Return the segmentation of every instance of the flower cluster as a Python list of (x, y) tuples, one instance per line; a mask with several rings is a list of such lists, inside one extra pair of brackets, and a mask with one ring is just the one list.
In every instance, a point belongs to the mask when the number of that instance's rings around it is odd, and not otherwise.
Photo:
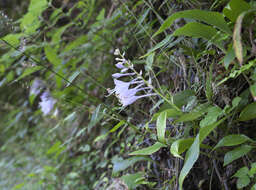
[[(151, 79), (148, 80), (147, 85), (145, 82), (142, 77), (142, 72), (138, 73), (136, 73), (133, 67), (133, 64), (129, 61), (124, 58), (124, 54), (125, 53), (121, 54), (118, 48), (116, 51), (115, 49), (114, 55), (121, 56), (121, 58), (116, 58), (117, 64), (115, 64), (116, 67), (121, 70), (120, 73), (116, 73), (112, 75), (112, 76), (114, 80), (115, 88), (113, 89), (108, 89), (109, 95), (115, 93), (116, 96), (119, 100), (123, 107), (127, 106), (133, 103), (137, 100), (141, 98), (150, 96), (155, 95), (157, 95), (153, 93), (149, 93), (152, 91)], [(118, 79), (127, 76), (136, 76), (136, 78), (128, 82), (125, 82)], [(135, 95), (139, 92), (144, 92), (147, 94), (141, 95)], [(135, 87), (131, 88), (130, 87), (131, 85), (135, 85)]]
[[(33, 82), (30, 89), (30, 96), (32, 96), (32, 95), (36, 97), (37, 96), (43, 91), (43, 92), (40, 97), (41, 100), (39, 104), (40, 107), (42, 112), (43, 112), (44, 116), (51, 114), (57, 101), (52, 97), (49, 90), (45, 90), (46, 88), (46, 86), (43, 81), (37, 78), (33, 81)], [(57, 107), (54, 111), (53, 115), (55, 116), (58, 114), (58, 110)]]

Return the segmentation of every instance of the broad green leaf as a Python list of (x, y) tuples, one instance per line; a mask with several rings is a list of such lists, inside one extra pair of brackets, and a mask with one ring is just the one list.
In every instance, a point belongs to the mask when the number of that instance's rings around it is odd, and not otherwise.
[(183, 183), (185, 178), (188, 174), (191, 169), (197, 160), (199, 156), (199, 152), (200, 146), (199, 136), (197, 136), (194, 141), (193, 143), (189, 149), (186, 154), (185, 159), (184, 165), (180, 173), (179, 178), (179, 189), (182, 190)]
[(251, 120), (256, 118), (256, 102), (254, 102), (250, 104), (245, 107), (242, 111), (239, 117), (239, 120), (242, 121), (246, 121)]
[(149, 147), (141, 149), (142, 150), (138, 150), (131, 153), (128, 155), (150, 155), (158, 151), (160, 148), (165, 147), (166, 147), (166, 145), (159, 142), (156, 142), (155, 144)]
[(231, 177), (239, 177), (237, 178), (243, 177), (248, 175), (249, 169), (245, 166), (241, 168)]
[(55, 68), (56, 68), (60, 66), (62, 61), (61, 60), (58, 56), (55, 50), (55, 48), (54, 50), (51, 46), (47, 45), (48, 46), (45, 46), (44, 50), (46, 57), (50, 62), (51, 63), (53, 64)]
[(204, 119), (200, 121), (200, 127), (204, 127), (205, 126), (210, 125), (216, 122), (218, 117), (222, 114), (222, 110), (218, 107), (215, 106), (213, 107), (208, 108), (208, 109), (207, 113), (208, 112)]
[(230, 64), (235, 58), (235, 53), (233, 48), (229, 49), (231, 50), (228, 50), (227, 54), (225, 55), (224, 60), (223, 59), (225, 69), (229, 69), (228, 68)]
[(149, 161), (149, 159), (145, 157), (136, 157), (138, 156), (130, 158), (123, 160), (122, 158), (118, 158), (112, 159), (113, 167), (113, 173), (115, 174), (121, 171), (127, 170), (126, 169), (134, 164), (139, 161), (145, 161), (145, 160)]
[(234, 135), (230, 135), (226, 136), (220, 140), (216, 146), (215, 146), (213, 150), (220, 147), (227, 146), (233, 146), (241, 144), (248, 141), (253, 141), (250, 138), (244, 135), (240, 134), (236, 134)]
[(37, 31), (35, 30), (40, 26), (40, 22), (42, 21), (39, 20), (40, 16), (45, 9), (47, 8), (48, 2), (45, 0), (30, 0), (30, 4), (28, 10), (28, 11), (21, 20), (20, 24), (21, 28), (22, 29), (24, 30), (26, 34), (31, 34)]
[(235, 22), (236, 21), (238, 16), (243, 12), (249, 10), (251, 8), (249, 4), (243, 0), (231, 0), (228, 5), (228, 6), (224, 8), (223, 12), (225, 16), (231, 20), (233, 22)]
[(225, 117), (220, 120), (212, 124), (207, 126), (201, 127), (199, 132), (200, 138), (200, 143), (202, 143), (202, 142), (212, 131), (224, 121), (226, 120), (226, 117)]
[(130, 189), (135, 189), (140, 183), (141, 182), (137, 180), (143, 178), (144, 174), (143, 172), (137, 172), (139, 173), (129, 174), (125, 175), (120, 178), (125, 182), (125, 183), (128, 187)]
[(179, 108), (180, 108), (185, 105), (189, 102), (189, 98), (193, 96), (195, 96), (195, 92), (192, 90), (185, 90), (180, 92), (179, 92), (174, 95), (173, 97), (173, 101), (175, 105)]
[(80, 46), (86, 42), (87, 42), (87, 37), (88, 36), (84, 35), (82, 36), (81, 36), (75, 40), (66, 45), (63, 51), (64, 53), (72, 50), (79, 47)]
[(23, 34), (21, 33), (17, 33), (19, 34), (10, 34), (6, 35), (3, 39), (13, 46), (16, 47), (20, 44), (20, 38), (21, 38)]
[(250, 178), (248, 176), (244, 176), (240, 178), (238, 178), (237, 183), (237, 189), (241, 189), (247, 186), (247, 184), (248, 186), (250, 182)]
[(190, 112), (182, 115), (183, 116), (180, 116), (176, 121), (175, 119), (175, 123), (180, 122), (184, 122), (191, 121), (195, 120), (200, 117), (205, 113), (206, 113), (208, 108), (209, 108), (209, 104), (207, 103), (203, 104), (202, 104), (198, 106)]
[(194, 19), (200, 21), (202, 21), (208, 24), (212, 25), (225, 32), (231, 35), (232, 33), (223, 17), (220, 13), (211, 11), (207, 11), (195, 9), (196, 10), (190, 10), (182, 11), (175, 13), (166, 19), (159, 29), (153, 36), (153, 37), (159, 34), (171, 26), (176, 19), (181, 18), (185, 18)]
[(243, 145), (239, 147), (234, 149), (234, 150), (227, 152), (224, 157), (224, 165), (222, 166), (225, 166), (229, 164), (235, 160), (245, 155), (251, 151), (252, 147), (248, 145)]
[(170, 150), (170, 152), (174, 155), (172, 156), (178, 157), (182, 159), (183, 159), (181, 155), (179, 154), (181, 154), (185, 151), (191, 146), (194, 141), (194, 138), (189, 138), (187, 139), (179, 139), (172, 143)]
[(167, 113), (165, 112), (163, 112), (158, 116), (156, 124), (157, 130), (157, 134), (159, 142), (164, 143), (165, 143), (165, 139), (166, 123)]
[(251, 168), (248, 174), (249, 174), (249, 176), (253, 177), (256, 173), (256, 162), (255, 162), (251, 164)]
[(33, 66), (35, 67), (30, 67), (26, 68), (24, 72), (23, 72), (21, 76), (19, 76), (16, 80), (15, 78), (15, 82), (16, 82), (32, 74), (33, 73), (43, 69), (43, 67), (39, 66)]
[(174, 118), (183, 114), (183, 113), (178, 111), (175, 109), (170, 108), (172, 109), (167, 109), (163, 111), (162, 110), (159, 114), (159, 112), (154, 114), (152, 118), (152, 121), (154, 121), (158, 118), (161, 113), (165, 112), (167, 114), (167, 118)]
[(203, 24), (195, 22), (191, 22), (180, 28), (174, 31), (172, 35), (175, 36), (185, 36), (197, 38), (203, 38), (207, 40), (212, 42), (215, 45), (221, 49), (224, 50), (224, 48), (221, 42), (217, 41), (217, 39), (215, 39), (217, 36), (217, 30), (210, 26)]

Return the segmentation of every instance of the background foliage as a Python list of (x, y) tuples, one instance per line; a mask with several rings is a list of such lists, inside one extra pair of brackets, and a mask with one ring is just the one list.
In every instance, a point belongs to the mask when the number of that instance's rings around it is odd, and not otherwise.
[[(256, 172), (255, 151), (256, 85), (255, 54), (256, 50), (255, 33), (255, 2), (240, 0), (191, 1), (183, 0), (176, 1), (142, 0), (137, 1), (115, 0), (110, 1), (98, 0), (41, 0), (14, 1), (0, 1), (1, 10), (0, 21), (0, 116), (0, 148), (0, 189), (53, 189), (81, 190), (92, 189), (221, 189), (256, 189), (255, 176)], [(110, 89), (115, 89), (111, 74), (119, 72), (115, 66), (118, 55), (113, 54), (119, 48), (125, 63), (129, 63), (136, 75), (132, 75), (130, 79), (143, 80), (156, 96), (141, 98), (129, 106), (124, 107), (118, 102), (122, 97), (117, 93), (113, 96), (107, 96)], [(45, 104), (53, 106), (48, 112), (44, 108)], [(47, 95), (46, 102), (42, 98)]]

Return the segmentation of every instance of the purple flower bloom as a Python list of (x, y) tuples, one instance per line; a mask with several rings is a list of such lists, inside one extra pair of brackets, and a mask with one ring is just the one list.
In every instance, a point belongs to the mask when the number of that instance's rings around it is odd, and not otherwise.
[[(141, 76), (142, 75), (142, 71), (138, 74), (137, 78), (134, 79), (128, 82), (120, 81), (122, 80), (117, 80), (118, 78), (128, 76), (132, 76), (136, 74), (135, 72), (130, 73), (126, 72), (130, 69), (133, 70), (133, 64), (129, 61), (124, 58), (124, 53), (121, 57), (123, 58), (116, 58), (116, 61), (120, 61), (115, 65), (118, 69), (121, 69), (121, 73), (116, 73), (111, 76), (115, 79), (114, 80), (115, 88), (111, 90), (109, 89), (108, 88), (109, 95), (115, 93), (115, 94), (119, 100), (123, 107), (124, 107), (133, 103), (137, 100), (141, 98), (155, 95), (157, 95), (153, 93), (149, 94), (150, 91), (152, 90), (151, 79), (149, 79), (149, 86), (143, 87), (145, 85), (144, 81)], [(148, 94), (136, 96), (136, 94), (141, 91), (144, 91)], [(121, 55), (120, 51), (116, 49), (115, 54), (116, 55)], [(130, 89), (130, 85), (133, 85), (136, 84), (136, 86)]]
[(32, 84), (30, 90), (30, 95), (34, 95), (37, 96), (45, 86), (43, 81), (39, 79), (35, 79)]
[(135, 75), (135, 73), (116, 73), (111, 76), (114, 78), (119, 78), (124, 76), (128, 76)]
[(49, 115), (50, 113), (53, 109), (56, 102), (56, 100), (55, 99), (51, 97), (50, 93), (48, 90), (46, 91), (40, 96), (41, 100), (41, 102), (39, 104), (44, 115)]

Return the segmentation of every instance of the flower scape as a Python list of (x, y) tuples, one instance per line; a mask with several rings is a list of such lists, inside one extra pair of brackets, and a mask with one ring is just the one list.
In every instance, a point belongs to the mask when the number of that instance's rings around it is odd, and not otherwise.
[[(119, 62), (118, 63), (114, 65), (119, 69), (120, 69), (120, 73), (116, 73), (112, 75), (113, 81), (114, 79), (115, 88), (113, 89), (108, 89), (109, 96), (110, 95), (115, 94), (115, 95), (124, 108), (125, 107), (133, 103), (137, 100), (141, 98), (156, 95), (158, 94), (152, 93), (151, 94), (153, 87), (151, 84), (151, 79), (150, 79), (146, 82), (142, 77), (142, 71), (139, 72), (141, 73), (137, 73), (134, 69), (133, 65), (130, 61), (125, 59), (125, 53), (121, 54), (120, 50), (116, 49), (113, 55), (120, 56), (115, 59)], [(121, 78), (129, 76), (132, 78), (132, 76), (136, 76), (136, 78), (126, 82), (118, 79)], [(146, 94), (142, 95), (135, 95), (139, 92), (143, 92)], [(135, 87), (131, 88), (130, 87), (131, 85), (135, 85)]]

